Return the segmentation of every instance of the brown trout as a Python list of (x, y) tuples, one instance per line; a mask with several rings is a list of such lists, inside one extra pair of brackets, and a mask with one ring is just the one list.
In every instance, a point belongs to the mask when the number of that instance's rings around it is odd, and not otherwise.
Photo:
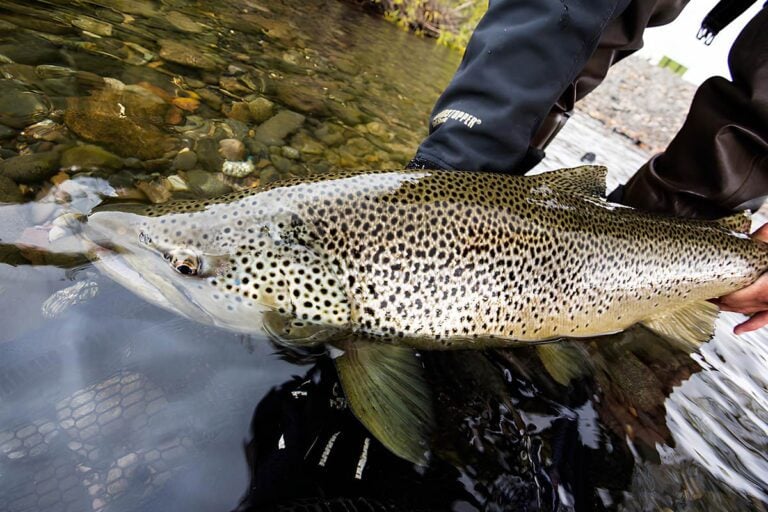
[(478, 348), (616, 333), (638, 322), (671, 340), (691, 344), (709, 339), (718, 308), (706, 301), (748, 285), (768, 269), (768, 245), (748, 238), (749, 216), (742, 214), (717, 221), (685, 220), (654, 215), (605, 202), (605, 167), (586, 166), (527, 177), (494, 174), (419, 170), (347, 172), (321, 175), (212, 199), (179, 201), (153, 206), (104, 205), (78, 222), (68, 221), (88, 242), (102, 271), (146, 299), (195, 320), (247, 333), (266, 332), (283, 343), (326, 342), (345, 351), (336, 363), (353, 411), (386, 446), (407, 459), (420, 461), (423, 450), (405, 425), (410, 421), (428, 425), (430, 416), (417, 361), (409, 349)]

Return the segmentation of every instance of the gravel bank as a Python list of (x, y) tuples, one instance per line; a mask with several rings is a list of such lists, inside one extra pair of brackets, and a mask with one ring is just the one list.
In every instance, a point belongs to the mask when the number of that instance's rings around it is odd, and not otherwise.
[(658, 67), (637, 56), (632, 56), (612, 67), (605, 81), (595, 90), (577, 105), (577, 110), (600, 121), (609, 128), (627, 137), (651, 153), (662, 152), (683, 124), (696, 88), (668, 69)]

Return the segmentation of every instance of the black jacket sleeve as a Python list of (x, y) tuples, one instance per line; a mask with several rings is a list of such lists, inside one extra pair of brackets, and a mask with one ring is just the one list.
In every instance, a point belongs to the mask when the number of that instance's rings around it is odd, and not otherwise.
[(436, 103), (431, 119), (429, 136), (420, 145), (416, 157), (432, 162), (445, 169), (502, 172), (523, 172), (527, 169), (517, 169), (524, 160), (537, 157), (535, 148), (529, 151), (530, 140), (556, 100), (582, 69), (595, 49), (606, 24), (626, 7), (628, 0), (491, 0), (488, 11), (480, 22), (468, 44), (463, 60), (452, 81)]

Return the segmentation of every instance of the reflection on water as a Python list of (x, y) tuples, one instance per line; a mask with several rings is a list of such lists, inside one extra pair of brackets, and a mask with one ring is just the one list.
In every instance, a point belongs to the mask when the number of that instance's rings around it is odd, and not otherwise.
[[(423, 353), (422, 358), (435, 396), (438, 428), (433, 436), (431, 465), (419, 469), (393, 456), (363, 429), (348, 410), (331, 361), (321, 352), (294, 351), (191, 322), (150, 306), (97, 273), (72, 245), (48, 246), (46, 223), (65, 210), (86, 211), (110, 195), (153, 202), (215, 194), (338, 167), (397, 167), (408, 159), (423, 132), (432, 103), (458, 63), (458, 57), (337, 1), (219, 2), (214, 5), (180, 1), (0, 2), (0, 204), (0, 236), (0, 511), (245, 510), (763, 510), (768, 500), (766, 354), (763, 333), (733, 338), (734, 315), (721, 320), (716, 338), (692, 355), (638, 328), (603, 339), (484, 352)], [(225, 161), (239, 162), (246, 175), (221, 172)]]

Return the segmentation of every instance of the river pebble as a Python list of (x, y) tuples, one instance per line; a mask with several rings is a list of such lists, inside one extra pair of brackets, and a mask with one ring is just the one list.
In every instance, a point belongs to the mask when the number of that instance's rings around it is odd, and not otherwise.
[(8, 177), (0, 175), (0, 203), (11, 203), (23, 201), (23, 195), (15, 182)]
[(14, 80), (0, 80), (0, 123), (13, 128), (23, 128), (45, 118), (51, 110), (50, 104), (45, 97), (31, 90), (23, 84)]
[(192, 190), (198, 194), (207, 197), (212, 197), (222, 195), (231, 191), (231, 187), (218, 178), (213, 174), (200, 170), (193, 170), (186, 173), (187, 182)]
[(229, 112), (227, 112), (227, 116), (232, 119), (245, 123), (249, 123), (252, 119), (250, 110), (248, 104), (244, 102), (236, 102), (231, 105)]
[(253, 161), (249, 159), (245, 161), (225, 161), (222, 167), (222, 172), (224, 175), (236, 178), (242, 178), (251, 174), (254, 172), (255, 168)]
[(194, 169), (198, 162), (198, 158), (196, 153), (188, 148), (184, 148), (175, 156), (170, 167), (175, 170), (190, 170)]
[(58, 171), (61, 154), (59, 150), (17, 156), (6, 160), (0, 161), (0, 175), (4, 176), (13, 180), (18, 183), (28, 184), (38, 182), (51, 177)]
[(212, 57), (201, 52), (202, 51), (189, 44), (169, 39), (163, 39), (159, 40), (160, 48), (159, 54), (161, 58), (174, 63), (193, 68), (196, 68), (210, 71), (214, 71), (219, 67), (219, 63)]
[(112, 153), (98, 146), (92, 145), (82, 145), (67, 149), (62, 153), (60, 167), (64, 168), (101, 169), (120, 170), (124, 165), (123, 159)]
[(112, 36), (113, 28), (111, 24), (83, 15), (75, 17), (71, 22), (73, 25), (85, 31), (101, 36), (109, 37)]
[(304, 122), (305, 118), (303, 115), (287, 110), (283, 110), (278, 113), (259, 126), (254, 134), (254, 138), (268, 145), (281, 145), (286, 137), (300, 128)]
[(205, 137), (197, 141), (195, 149), (200, 165), (205, 169), (211, 171), (217, 171), (221, 169), (224, 159), (218, 151), (219, 147), (217, 140), (213, 138)]
[(149, 159), (160, 157), (174, 144), (161, 127), (164, 123), (168, 105), (162, 99), (144, 88), (128, 86), (122, 87), (118, 86), (95, 92), (90, 96), (69, 98), (64, 118), (67, 127), (85, 140), (97, 143), (122, 156)]
[(175, 28), (183, 32), (196, 34), (205, 31), (208, 27), (195, 21), (183, 13), (176, 11), (171, 11), (165, 15), (165, 19)]
[(0, 140), (4, 140), (9, 139), (13, 137), (17, 134), (16, 130), (14, 130), (11, 128), (0, 124)]
[(248, 102), (248, 106), (253, 122), (258, 123), (262, 123), (271, 117), (274, 109), (274, 103), (267, 99), (260, 97)]
[(236, 162), (244, 160), (246, 151), (245, 145), (239, 139), (224, 139), (219, 142), (219, 152), (224, 159), (229, 161)]

